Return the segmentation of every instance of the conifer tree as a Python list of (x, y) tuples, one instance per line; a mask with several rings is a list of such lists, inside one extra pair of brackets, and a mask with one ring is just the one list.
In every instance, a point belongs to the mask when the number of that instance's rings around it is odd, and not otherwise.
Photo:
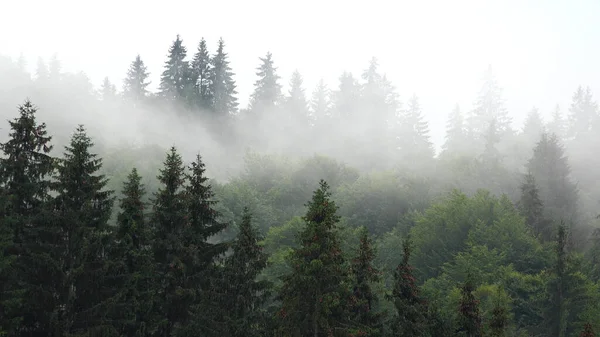
[(52, 275), (58, 274), (56, 265), (44, 261), (54, 261), (55, 249), (61, 242), (56, 240), (56, 232), (45, 209), (50, 197), (50, 177), (54, 170), (54, 160), (49, 154), (52, 149), (51, 141), (52, 137), (47, 134), (45, 123), (37, 123), (37, 108), (28, 100), (18, 107), (19, 116), (9, 122), (10, 130), (7, 141), (0, 145), (3, 156), (0, 160), (0, 196), (2, 203), (0, 209), (0, 230), (3, 234), (0, 254), (0, 329), (9, 335), (18, 335), (27, 331), (34, 334), (50, 330), (54, 326), (51, 317), (57, 304), (51, 295), (55, 293), (57, 281)]
[(462, 154), (467, 148), (467, 138), (464, 120), (463, 115), (457, 103), (454, 109), (451, 113), (446, 124), (446, 132), (445, 141), (442, 147), (442, 149), (446, 155), (451, 155)]
[(557, 105), (552, 113), (552, 118), (548, 124), (546, 128), (549, 133), (554, 134), (560, 139), (563, 140), (566, 135), (567, 127), (566, 122), (561, 113), (559, 105)]
[(310, 124), (309, 119), (308, 103), (306, 97), (305, 91), (303, 87), (303, 79), (300, 73), (296, 70), (292, 75), (290, 82), (290, 89), (286, 103), (286, 108), (290, 118), (289, 121), (296, 128), (305, 131)]
[(413, 95), (408, 103), (408, 109), (404, 112), (400, 121), (400, 128), (401, 132), (399, 136), (398, 136), (401, 141), (400, 148), (402, 155), (408, 161), (413, 162), (418, 159), (421, 163), (423, 159), (432, 159), (434, 155), (434, 150), (429, 138), (429, 130), (428, 123), (424, 119), (417, 96)]
[(152, 82), (148, 81), (149, 74), (145, 65), (139, 54), (138, 54), (135, 59), (131, 64), (126, 77), (124, 81), (123, 92), (124, 97), (132, 101), (137, 102), (143, 101), (147, 97), (148, 93), (147, 87)]
[(57, 54), (53, 54), (50, 60), (48, 68), (48, 74), (49, 80), (53, 82), (53, 83), (57, 83), (61, 81), (63, 76), (62, 71), (62, 65), (59, 59), (58, 58)]
[(194, 88), (195, 103), (199, 108), (207, 110), (211, 107), (212, 100), (211, 85), (211, 61), (206, 42), (203, 37), (200, 42), (196, 53), (192, 61), (190, 69), (191, 77), (191, 83), (193, 84)]
[(254, 85), (254, 91), (251, 97), (251, 109), (267, 110), (271, 109), (280, 103), (282, 98), (281, 86), (279, 83), (280, 78), (278, 74), (272, 58), (272, 54), (268, 52), (265, 57), (260, 57), (261, 64), (257, 69), (256, 75), (258, 78)]
[(499, 166), (501, 158), (500, 159), (500, 154), (496, 146), (500, 141), (500, 136), (498, 132), (497, 123), (495, 118), (492, 118), (488, 126), (487, 132), (485, 134), (483, 139), (484, 141), (484, 147), (483, 152), (480, 157), (482, 162), (489, 172), (495, 172), (495, 169)]
[(330, 108), (329, 91), (323, 79), (320, 79), (317, 85), (312, 94), (312, 98), (310, 104), (312, 114), (312, 118), (315, 123), (319, 124), (330, 112)]
[(67, 239), (63, 271), (64, 287), (59, 293), (59, 298), (65, 307), (61, 320), (65, 332), (77, 334), (93, 331), (104, 331), (109, 328), (109, 323), (104, 318), (103, 312), (107, 295), (102, 286), (106, 276), (104, 272), (106, 268), (104, 254), (108, 244), (109, 232), (108, 222), (113, 204), (112, 191), (106, 190), (107, 180), (104, 175), (98, 173), (102, 166), (102, 160), (90, 151), (94, 143), (88, 136), (84, 127), (80, 124), (71, 138), (70, 144), (66, 146), (63, 156), (58, 165), (55, 189), (58, 194), (55, 201), (59, 216), (57, 220), (61, 225), (62, 231)]
[(145, 206), (142, 200), (145, 192), (137, 169), (133, 168), (123, 186), (123, 197), (120, 201), (120, 211), (117, 217), (117, 227), (115, 231), (115, 243), (110, 252), (111, 262), (110, 270), (111, 274), (108, 286), (118, 287), (118, 291), (113, 298), (114, 304), (110, 313), (114, 317), (115, 327), (120, 335), (141, 337), (150, 336), (153, 331), (152, 300), (153, 278), (154, 280), (151, 246), (151, 233), (145, 218)]
[(189, 66), (188, 61), (185, 60), (187, 55), (187, 50), (178, 34), (176, 39), (172, 44), (168, 53), (168, 58), (165, 64), (164, 70), (161, 75), (159, 90), (161, 96), (170, 101), (175, 101), (184, 102), (189, 96), (191, 87), (190, 80)]
[(360, 243), (356, 257), (351, 262), (351, 268), (353, 279), (353, 289), (350, 301), (350, 312), (351, 316), (350, 320), (351, 324), (356, 326), (357, 333), (362, 332), (370, 336), (377, 336), (381, 335), (381, 321), (382, 315), (374, 310), (378, 301), (377, 296), (373, 290), (372, 285), (380, 281), (380, 272), (374, 268), (373, 263), (376, 254), (367, 229), (362, 226), (359, 236)]
[(319, 188), (314, 193), (312, 199), (307, 205), (308, 211), (303, 218), (306, 223), (306, 227), (299, 235), (300, 247), (294, 250), (289, 261), (293, 271), (283, 278), (283, 286), (279, 294), (282, 301), (282, 307), (278, 314), (281, 321), (281, 335), (321, 336), (338, 335), (346, 330), (343, 326), (345, 306), (344, 300), (347, 294), (346, 286), (347, 274), (336, 228), (339, 218), (336, 214), (337, 207), (334, 201), (330, 200), (331, 193), (328, 184), (321, 179)]
[(392, 292), (387, 298), (393, 303), (396, 310), (397, 316), (392, 323), (392, 330), (396, 336), (401, 336), (405, 337), (412, 336), (416, 337), (420, 336), (424, 336), (427, 330), (426, 315), (426, 306), (424, 300), (420, 295), (413, 272), (413, 268), (409, 261), (412, 250), (412, 242), (409, 236), (403, 241), (403, 255), (402, 260), (394, 272), (394, 283)]
[(488, 130), (491, 122), (495, 119), (498, 136), (502, 137), (510, 131), (511, 120), (505, 107), (501, 89), (498, 85), (495, 77), (490, 66), (489, 66), (484, 76), (483, 85), (478, 98), (475, 104), (475, 108), (469, 120), (470, 129), (473, 130), (475, 136), (482, 140)]
[(524, 181), (521, 185), (521, 195), (519, 203), (519, 208), (522, 214), (525, 218), (527, 224), (532, 230), (535, 235), (545, 241), (551, 240), (551, 228), (549, 223), (544, 219), (544, 208), (542, 200), (540, 198), (534, 175), (530, 172), (525, 175)]
[(470, 274), (461, 288), (461, 296), (459, 309), (458, 332), (466, 337), (482, 337), (482, 320), (479, 308), (479, 302), (475, 297), (473, 293), (474, 289), (475, 289)]
[(553, 336), (565, 336), (567, 329), (567, 325), (566, 318), (568, 314), (568, 295), (569, 291), (568, 278), (568, 262), (567, 243), (568, 239), (567, 229), (562, 221), (558, 228), (558, 232), (556, 237), (555, 256), (555, 262), (548, 283), (548, 305), (543, 312), (544, 320), (544, 326), (547, 334)]
[(156, 310), (155, 315), (160, 318), (157, 323), (157, 336), (168, 337), (176, 333), (177, 329), (186, 327), (190, 317), (190, 309), (194, 302), (195, 296), (195, 291), (184, 288), (186, 277), (185, 260), (184, 256), (185, 242), (184, 234), (186, 225), (188, 221), (186, 213), (186, 200), (183, 188), (185, 179), (183, 162), (175, 147), (171, 147), (158, 177), (161, 186), (158, 191), (154, 194), (153, 211), (151, 222), (154, 229), (154, 236), (152, 245), (155, 267), (155, 277), (158, 281), (154, 290), (155, 296), (154, 306)]
[(256, 279), (267, 265), (267, 256), (259, 243), (263, 238), (252, 223), (252, 216), (248, 208), (244, 208), (241, 222), (237, 236), (232, 245), (232, 253), (225, 262), (225, 276), (224, 280), (227, 284), (226, 299), (222, 305), (226, 310), (227, 332), (226, 336), (235, 337), (265, 336), (264, 316), (260, 308), (265, 302), (269, 293), (270, 284), (266, 281)]
[(224, 50), (225, 45), (223, 39), (221, 38), (218, 43), (217, 53), (211, 58), (211, 83), (210, 95), (212, 95), (212, 99), (211, 106), (217, 116), (228, 117), (236, 113), (238, 108), (237, 94), (235, 81), (233, 78), (234, 74), (229, 65), (228, 55)]
[(572, 102), (569, 111), (569, 136), (575, 138), (586, 137), (591, 130), (593, 125), (597, 123), (598, 115), (598, 105), (592, 96), (591, 90), (588, 86), (585, 90), (580, 85), (572, 97)]
[(537, 108), (533, 108), (528, 114), (523, 127), (523, 135), (527, 145), (533, 147), (540, 138), (545, 131), (544, 128), (544, 124)]
[(334, 92), (333, 107), (333, 114), (335, 118), (344, 120), (357, 114), (361, 94), (359, 85), (352, 73), (344, 72), (339, 79), (340, 83), (338, 89)]
[(41, 82), (45, 81), (49, 79), (49, 71), (47, 66), (43, 59), (40, 57), (38, 57), (36, 71), (36, 81)]
[(115, 100), (117, 96), (116, 87), (115, 85), (111, 83), (108, 77), (105, 77), (100, 91), (102, 99), (105, 102), (110, 102)]

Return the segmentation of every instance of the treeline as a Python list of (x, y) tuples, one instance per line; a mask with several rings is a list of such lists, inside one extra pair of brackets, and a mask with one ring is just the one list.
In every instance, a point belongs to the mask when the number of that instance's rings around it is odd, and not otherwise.
[[(9, 140), (0, 145), (4, 155), (0, 163), (2, 254), (0, 261), (0, 325), (5, 336), (536, 336), (592, 336), (600, 323), (598, 256), (600, 239), (585, 257), (572, 248), (571, 227), (553, 221), (552, 215), (564, 219), (571, 206), (564, 200), (544, 206), (532, 175), (528, 175), (517, 207), (505, 196), (497, 198), (482, 190), (471, 198), (456, 191), (412, 217), (413, 223), (379, 238), (395, 245), (383, 264), (366, 226), (351, 228), (343, 224), (328, 184), (322, 180), (306, 205), (305, 216), (269, 230), (263, 238), (248, 208), (244, 208), (234, 240), (218, 239), (228, 225), (221, 221), (212, 187), (208, 184), (201, 156), (186, 166), (175, 148), (170, 149), (158, 174), (159, 188), (151, 197), (151, 208), (143, 200), (145, 189), (136, 168), (130, 171), (118, 202), (118, 215), (114, 226), (109, 221), (115, 198), (100, 170), (102, 164), (83, 125), (77, 128), (60, 159), (51, 155), (52, 145), (44, 123), (36, 121), (36, 109), (29, 101), (19, 107), (19, 116), (10, 122)], [(562, 159), (555, 137), (542, 136), (530, 165), (532, 170), (549, 158)], [(293, 242), (283, 246), (273, 242), (291, 236)], [(549, 178), (543, 182), (550, 186), (560, 180)], [(384, 268), (394, 260), (399, 262), (392, 268)], [(392, 241), (401, 238), (399, 246)]]

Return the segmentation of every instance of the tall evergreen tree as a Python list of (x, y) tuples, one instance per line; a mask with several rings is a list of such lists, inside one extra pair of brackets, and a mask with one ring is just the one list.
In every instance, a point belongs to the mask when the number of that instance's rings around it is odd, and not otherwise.
[(110, 251), (111, 265), (109, 270), (111, 274), (106, 286), (112, 286), (118, 289), (113, 298), (113, 303), (112, 311), (108, 313), (114, 318), (113, 324), (120, 335), (141, 337), (150, 336), (153, 331), (152, 294), (154, 276), (153, 271), (151, 246), (151, 233), (145, 218), (145, 206), (142, 200), (145, 193), (138, 171), (134, 167), (123, 186), (122, 197), (120, 201), (120, 211), (117, 217), (117, 227), (115, 231), (115, 243)]
[(373, 261), (375, 257), (375, 251), (367, 229), (362, 226), (359, 236), (359, 246), (357, 254), (351, 262), (351, 268), (353, 279), (353, 288), (352, 295), (350, 299), (350, 312), (351, 316), (350, 320), (351, 324), (356, 326), (357, 332), (363, 332), (370, 336), (381, 336), (381, 324), (382, 314), (375, 311), (378, 300), (377, 296), (372, 288), (372, 285), (380, 281), (380, 273), (373, 265)]
[(191, 88), (189, 66), (188, 61), (185, 60), (187, 55), (187, 50), (178, 34), (176, 39), (172, 44), (168, 53), (168, 58), (165, 64), (164, 70), (161, 75), (159, 90), (161, 96), (170, 101), (185, 102), (188, 97), (189, 97)]
[(575, 138), (582, 137), (586, 137), (592, 129), (592, 126), (597, 123), (599, 116), (598, 104), (593, 98), (591, 90), (588, 86), (585, 90), (580, 85), (572, 97), (572, 102), (569, 111), (569, 136)]
[(254, 91), (251, 97), (251, 109), (270, 110), (281, 102), (282, 96), (282, 88), (279, 82), (280, 78), (278, 74), (272, 58), (272, 54), (268, 52), (265, 57), (260, 57), (261, 64), (257, 69), (256, 75), (258, 78), (254, 85)]
[(527, 147), (531, 148), (535, 145), (545, 131), (544, 123), (541, 117), (537, 108), (533, 108), (528, 114), (523, 127), (523, 137), (526, 143)]
[(296, 70), (292, 75), (290, 82), (290, 88), (286, 103), (287, 114), (289, 114), (291, 124), (295, 126), (296, 128), (304, 130), (310, 125), (309, 116), (308, 104), (304, 88), (303, 87), (303, 79), (300, 73)]
[(0, 230), (3, 234), (0, 254), (0, 329), (9, 335), (34, 334), (52, 330), (55, 323), (51, 317), (56, 307), (56, 302), (52, 296), (56, 290), (56, 279), (52, 276), (57, 273), (56, 266), (48, 261), (55, 261), (56, 234), (45, 210), (45, 206), (50, 198), (50, 177), (54, 169), (54, 159), (48, 154), (52, 149), (51, 141), (53, 137), (48, 136), (45, 123), (40, 123), (36, 120), (37, 108), (28, 100), (18, 107), (19, 116), (9, 122), (10, 131), (8, 140), (0, 145), (3, 156), (0, 160), (0, 197), (2, 202), (0, 210)]
[(442, 147), (444, 154), (452, 156), (463, 154), (468, 148), (468, 144), (465, 124), (463, 115), (458, 104), (457, 104), (451, 113), (446, 124), (446, 132), (445, 141)]
[(312, 94), (312, 98), (310, 104), (312, 114), (312, 118), (315, 123), (320, 124), (320, 121), (324, 120), (330, 112), (330, 97), (329, 90), (322, 78), (318, 83)]
[(392, 329), (395, 335), (404, 337), (413, 336), (417, 337), (425, 335), (427, 330), (426, 313), (426, 306), (424, 300), (420, 295), (413, 272), (413, 268), (409, 262), (412, 250), (412, 242), (409, 236), (403, 241), (403, 255), (402, 260), (394, 272), (394, 283), (392, 291), (388, 298), (393, 304), (396, 310), (397, 315), (395, 319), (392, 323)]
[(260, 274), (267, 266), (267, 256), (259, 243), (262, 239), (260, 233), (252, 224), (252, 216), (247, 208), (244, 208), (241, 222), (237, 236), (232, 245), (232, 253), (225, 262), (225, 281), (227, 284), (226, 299), (222, 306), (226, 309), (227, 332), (225, 336), (236, 337), (242, 337), (263, 336), (267, 333), (264, 329), (264, 315), (260, 307), (265, 303), (269, 294), (270, 284), (266, 281), (257, 279)]
[(479, 301), (474, 297), (473, 291), (475, 290), (473, 282), (470, 275), (469, 276), (461, 288), (461, 296), (459, 309), (458, 330), (459, 334), (468, 337), (482, 337), (482, 320), (479, 305)]
[(147, 86), (151, 83), (148, 79), (150, 74), (149, 74), (145, 65), (139, 54), (138, 54), (135, 59), (131, 64), (124, 81), (123, 92), (124, 97), (135, 102), (143, 101), (148, 95), (148, 91)]
[(65, 334), (82, 334), (94, 331), (100, 332), (110, 328), (110, 323), (104, 317), (105, 302), (108, 295), (102, 287), (105, 277), (106, 262), (104, 258), (109, 238), (108, 221), (110, 217), (113, 203), (112, 191), (106, 189), (107, 179), (99, 172), (103, 161), (90, 151), (94, 144), (81, 124), (76, 130), (59, 163), (55, 187), (58, 194), (55, 201), (59, 216), (57, 220), (61, 224), (62, 232), (66, 239), (65, 255), (63, 265), (63, 287), (58, 295), (64, 308), (60, 316)]
[(337, 207), (334, 201), (330, 200), (331, 193), (328, 184), (321, 179), (319, 188), (314, 193), (312, 199), (307, 205), (308, 211), (303, 218), (306, 223), (306, 227), (299, 235), (300, 247), (294, 250), (289, 261), (293, 271), (283, 279), (283, 286), (280, 292), (282, 307), (278, 314), (281, 320), (282, 330), (279, 335), (288, 336), (318, 336), (339, 335), (345, 331), (344, 324), (345, 299), (347, 294), (345, 282), (347, 278), (347, 271), (344, 267), (344, 261), (336, 228), (339, 218), (336, 214)]
[(527, 224), (532, 230), (535, 235), (545, 241), (551, 241), (552, 232), (550, 224), (544, 217), (544, 208), (534, 176), (530, 172), (525, 175), (525, 179), (521, 186), (521, 195), (519, 203), (519, 208)]
[(397, 136), (400, 140), (400, 150), (404, 159), (414, 163), (415, 160), (419, 160), (419, 162), (423, 162), (423, 159), (432, 159), (434, 155), (433, 147), (429, 137), (429, 127), (427, 121), (424, 120), (418, 99), (416, 95), (413, 95), (408, 103), (408, 108), (402, 115), (400, 122), (400, 127), (401, 133)]
[(151, 222), (154, 228), (153, 251), (155, 266), (155, 277), (158, 281), (155, 290), (155, 315), (161, 319), (157, 322), (157, 329), (156, 336), (169, 337), (176, 333), (178, 329), (183, 328), (188, 324), (190, 317), (190, 310), (195, 300), (195, 290), (183, 287), (187, 282), (184, 256), (185, 242), (184, 233), (188, 221), (186, 213), (186, 201), (184, 187), (185, 179), (183, 162), (176, 149), (171, 147), (158, 177), (161, 186), (158, 191), (154, 194), (153, 211)]
[(555, 134), (559, 139), (563, 140), (567, 133), (567, 126), (566, 121), (563, 117), (561, 113), (559, 105), (556, 105), (552, 113), (552, 118), (546, 127), (547, 131), (552, 134)]
[(236, 113), (238, 108), (237, 94), (235, 81), (233, 78), (234, 74), (229, 65), (228, 55), (224, 50), (225, 44), (223, 39), (221, 38), (218, 43), (217, 53), (211, 58), (211, 64), (212, 68), (210, 76), (211, 79), (210, 84), (211, 84), (210, 95), (212, 95), (212, 100), (211, 105), (216, 115), (228, 117), (231, 115)]
[(192, 61), (190, 70), (191, 76), (190, 80), (194, 87), (195, 104), (200, 108), (206, 110), (210, 108), (212, 103), (211, 80), (211, 61), (206, 42), (203, 37), (200, 42), (196, 53)]
[(110, 82), (109, 78), (105, 77), (102, 84), (100, 91), (101, 95), (103, 101), (108, 102), (114, 101), (117, 97), (116, 86)]

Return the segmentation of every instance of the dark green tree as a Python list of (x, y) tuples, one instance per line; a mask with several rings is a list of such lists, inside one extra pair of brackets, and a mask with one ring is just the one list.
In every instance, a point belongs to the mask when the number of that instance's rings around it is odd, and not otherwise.
[(184, 236), (188, 219), (186, 212), (186, 200), (184, 188), (185, 178), (183, 162), (175, 147), (171, 147), (158, 177), (161, 186), (154, 196), (151, 221), (154, 231), (152, 246), (155, 266), (154, 265), (156, 283), (154, 291), (155, 302), (154, 303), (155, 313), (158, 318), (156, 336), (168, 337), (174, 335), (178, 329), (183, 328), (189, 323), (190, 315), (190, 310), (195, 300), (196, 291), (185, 287), (187, 283), (187, 272), (184, 254), (186, 240)]
[(426, 319), (427, 310), (424, 299), (420, 295), (416, 280), (413, 273), (413, 267), (409, 262), (412, 250), (412, 242), (409, 236), (403, 241), (403, 255), (401, 263), (398, 265), (394, 273), (394, 283), (392, 292), (388, 297), (395, 307), (397, 315), (392, 323), (392, 330), (396, 336), (424, 336), (427, 331), (427, 324)]
[(218, 43), (217, 52), (211, 59), (211, 63), (210, 86), (211, 84), (210, 93), (212, 99), (211, 106), (217, 116), (228, 117), (237, 112), (238, 106), (236, 86), (235, 80), (233, 78), (234, 74), (229, 65), (228, 55), (224, 50), (225, 44), (223, 39), (221, 38)]
[(353, 287), (349, 305), (350, 315), (350, 324), (356, 327), (356, 333), (362, 332), (370, 336), (380, 336), (382, 332), (382, 314), (376, 311), (376, 307), (378, 303), (378, 298), (375, 292), (372, 288), (375, 283), (379, 282), (381, 278), (380, 273), (373, 265), (376, 253), (373, 247), (373, 243), (366, 228), (362, 226), (359, 236), (359, 246), (356, 257), (351, 261), (352, 283)]
[(227, 284), (223, 306), (226, 310), (226, 321), (227, 331), (226, 336), (235, 337), (243, 337), (262, 336), (266, 335), (265, 326), (265, 318), (262, 306), (270, 293), (270, 282), (256, 279), (267, 266), (267, 256), (259, 242), (263, 239), (257, 229), (252, 224), (252, 216), (248, 208), (244, 208), (238, 234), (232, 245), (232, 253), (225, 262), (225, 276), (224, 280)]
[(168, 53), (168, 58), (165, 63), (164, 70), (161, 75), (159, 90), (161, 96), (169, 101), (178, 102), (186, 102), (190, 95), (190, 91), (193, 87), (190, 81), (190, 74), (188, 61), (185, 60), (187, 55), (187, 50), (178, 34), (171, 46)]
[(206, 42), (203, 37), (200, 42), (196, 53), (191, 63), (190, 72), (190, 80), (194, 87), (195, 105), (202, 109), (207, 110), (211, 107), (212, 100), (211, 83), (211, 61)]
[(145, 65), (139, 54), (138, 54), (135, 59), (131, 64), (124, 81), (123, 90), (123, 94), (125, 98), (134, 102), (140, 102), (145, 100), (149, 93), (147, 87), (151, 83), (148, 79), (150, 74), (149, 74)]
[(510, 310), (499, 298), (494, 305), (492, 310), (491, 317), (489, 324), (489, 337), (505, 337), (506, 335), (509, 322), (509, 316)]
[(54, 160), (49, 154), (52, 149), (51, 141), (52, 137), (47, 134), (45, 123), (38, 123), (36, 119), (37, 108), (28, 100), (18, 107), (19, 116), (9, 122), (10, 128), (7, 141), (0, 145), (3, 155), (0, 159), (0, 232), (2, 233), (0, 259), (0, 329), (10, 336), (25, 333), (34, 334), (52, 330), (56, 322), (51, 319), (57, 305), (52, 295), (56, 292), (56, 278), (52, 277), (58, 273), (55, 256), (56, 248), (61, 242), (48, 217), (45, 207), (50, 199), (50, 177), (54, 170)]
[(536, 184), (535, 177), (530, 172), (525, 175), (525, 179), (521, 186), (521, 196), (518, 204), (521, 214), (525, 217), (527, 225), (528, 225), (536, 236), (545, 241), (550, 241), (552, 238), (552, 231), (551, 224), (544, 217), (544, 206), (539, 194), (539, 190)]
[(346, 281), (348, 276), (344, 261), (336, 228), (339, 218), (336, 214), (337, 207), (334, 201), (330, 200), (331, 193), (326, 182), (321, 179), (319, 188), (314, 193), (312, 199), (307, 205), (308, 211), (303, 218), (306, 223), (306, 227), (299, 235), (299, 246), (290, 256), (289, 263), (292, 269), (291, 273), (283, 278), (283, 285), (279, 295), (282, 302), (282, 309), (277, 313), (281, 321), (281, 329), (278, 336), (344, 336), (347, 329), (343, 322), (345, 317), (346, 305), (344, 300), (348, 294)]
[(459, 308), (458, 329), (459, 336), (472, 337), (482, 337), (482, 319), (479, 307), (479, 300), (476, 299), (473, 293), (475, 289), (471, 276), (469, 275), (461, 288), (461, 296)]
[(104, 255), (109, 244), (110, 230), (108, 224), (111, 214), (113, 202), (112, 191), (106, 189), (107, 179), (99, 171), (102, 167), (102, 160), (90, 151), (94, 144), (81, 124), (75, 131), (58, 164), (56, 182), (54, 187), (57, 193), (55, 200), (55, 207), (58, 212), (57, 220), (66, 239), (63, 264), (63, 286), (57, 294), (64, 308), (61, 313), (60, 320), (65, 333), (78, 335), (92, 332), (103, 333), (110, 329), (110, 322), (105, 319), (104, 312), (107, 298), (111, 294), (103, 286), (105, 278), (106, 262)]
[(151, 336), (153, 331), (152, 302), (152, 291), (154, 278), (151, 247), (151, 232), (146, 222), (145, 215), (145, 205), (143, 199), (145, 192), (138, 171), (134, 167), (123, 186), (122, 197), (120, 201), (120, 211), (117, 217), (117, 227), (114, 234), (115, 241), (109, 255), (111, 259), (109, 270), (110, 274), (107, 286), (117, 287), (118, 291), (113, 298), (114, 305), (110, 314), (114, 319), (113, 324), (120, 335), (140, 337), (145, 336)]

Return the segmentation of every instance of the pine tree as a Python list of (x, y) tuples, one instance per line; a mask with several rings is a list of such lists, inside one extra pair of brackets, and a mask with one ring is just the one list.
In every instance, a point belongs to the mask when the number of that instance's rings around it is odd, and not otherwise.
[(192, 61), (190, 70), (191, 76), (191, 82), (194, 87), (195, 104), (201, 109), (208, 110), (211, 106), (212, 101), (211, 84), (211, 61), (206, 42), (203, 37), (200, 42), (196, 53)]
[(572, 96), (572, 102), (569, 111), (569, 136), (575, 138), (582, 137), (586, 137), (592, 129), (593, 125), (598, 121), (598, 106), (597, 102), (593, 100), (591, 90), (588, 86), (585, 90), (580, 86)]
[(595, 333), (591, 324), (590, 323), (586, 323), (584, 326), (584, 329), (579, 336), (580, 337), (595, 337)]
[(279, 83), (280, 78), (278, 74), (272, 58), (272, 54), (268, 52), (265, 57), (260, 57), (261, 64), (257, 69), (256, 75), (258, 78), (254, 85), (254, 91), (251, 97), (251, 110), (270, 110), (281, 102), (282, 97), (281, 86)]
[(65, 308), (61, 319), (65, 333), (81, 334), (92, 331), (104, 331), (109, 328), (109, 322), (104, 320), (105, 302), (108, 296), (102, 286), (105, 279), (105, 249), (108, 244), (109, 232), (108, 222), (113, 204), (112, 191), (105, 189), (108, 182), (104, 175), (98, 173), (102, 166), (102, 160), (89, 151), (93, 145), (92, 140), (87, 135), (85, 129), (81, 124), (76, 130), (59, 163), (55, 186), (58, 195), (55, 199), (56, 208), (59, 212), (58, 220), (67, 239), (64, 264), (64, 287), (59, 293), (59, 297)]
[(545, 241), (549, 241), (551, 238), (551, 228), (549, 223), (544, 219), (544, 208), (542, 200), (540, 198), (534, 175), (530, 172), (525, 175), (525, 179), (521, 186), (521, 195), (519, 203), (519, 207), (521, 214), (525, 217), (526, 223), (532, 230), (535, 235)]
[(54, 261), (55, 247), (62, 242), (56, 242), (56, 233), (45, 207), (50, 199), (50, 177), (54, 170), (54, 160), (49, 154), (52, 149), (51, 141), (52, 137), (48, 136), (45, 123), (38, 123), (36, 119), (37, 108), (28, 100), (18, 107), (19, 116), (9, 122), (10, 131), (8, 140), (0, 145), (3, 156), (0, 160), (0, 198), (2, 202), (0, 210), (0, 230), (3, 234), (0, 261), (0, 328), (10, 336), (28, 332), (33, 334), (51, 330), (54, 326), (51, 318), (57, 304), (52, 296), (55, 292), (57, 281), (53, 276), (57, 274), (56, 265), (47, 261)]
[(392, 329), (396, 336), (412, 336), (416, 337), (425, 335), (427, 325), (426, 322), (426, 306), (424, 301), (420, 295), (413, 272), (413, 268), (409, 261), (412, 251), (412, 242), (409, 236), (403, 241), (403, 255), (402, 260), (394, 272), (394, 283), (392, 293), (387, 297), (394, 305), (397, 315), (396, 319), (392, 323)]
[(233, 78), (234, 74), (229, 65), (228, 55), (224, 50), (225, 45), (223, 39), (221, 38), (218, 43), (217, 53), (212, 57), (211, 62), (212, 69), (211, 74), (211, 88), (210, 93), (212, 96), (212, 101), (211, 105), (216, 115), (223, 117), (228, 117), (235, 114), (238, 108), (236, 85)]
[(256, 279), (267, 265), (267, 256), (259, 242), (263, 239), (257, 229), (252, 224), (252, 216), (247, 208), (244, 208), (241, 222), (237, 236), (232, 245), (232, 253), (225, 262), (225, 281), (227, 284), (226, 299), (223, 305), (227, 312), (226, 324), (228, 331), (226, 336), (233, 337), (240, 337), (265, 336), (264, 316), (260, 308), (265, 302), (269, 293), (270, 284), (266, 281)]
[(475, 297), (473, 293), (474, 289), (473, 281), (469, 275), (461, 288), (461, 296), (459, 309), (458, 332), (467, 337), (482, 337), (482, 333), (481, 322), (482, 320), (479, 308), (479, 302)]
[(539, 187), (541, 200), (545, 206), (545, 216), (547, 219), (564, 220), (572, 222), (576, 221), (578, 195), (577, 186), (570, 181), (570, 167), (563, 148), (555, 135), (543, 134), (540, 140), (534, 149), (533, 154), (527, 165), (527, 169), (533, 174)]
[(307, 205), (308, 211), (303, 218), (306, 223), (306, 227), (299, 235), (300, 247), (294, 250), (289, 261), (293, 272), (283, 278), (283, 286), (280, 292), (282, 307), (278, 314), (281, 321), (282, 331), (279, 335), (324, 336), (342, 333), (345, 307), (343, 300), (346, 296), (345, 283), (348, 275), (346, 270), (338, 236), (335, 230), (340, 217), (336, 213), (337, 207), (334, 201), (329, 200), (331, 193), (326, 182), (321, 179), (319, 188), (314, 193), (312, 199)]
[(131, 64), (126, 77), (124, 81), (123, 91), (123, 95), (128, 99), (135, 102), (140, 102), (145, 100), (148, 94), (147, 88), (150, 83), (148, 80), (150, 74), (148, 73), (147, 68), (144, 63), (139, 54), (138, 54), (135, 60)]
[(451, 113), (446, 124), (446, 132), (445, 141), (442, 147), (444, 154), (449, 155), (459, 155), (465, 152), (468, 146), (467, 142), (467, 138), (464, 120), (463, 115), (461, 112), (460, 108), (457, 103), (454, 109)]
[(172, 44), (169, 50), (168, 60), (165, 63), (165, 68), (161, 75), (159, 90), (161, 96), (170, 101), (185, 102), (189, 96), (191, 87), (188, 61), (186, 61), (187, 51), (179, 35), (177, 35), (176, 39)]
[(118, 289), (113, 298), (113, 306), (110, 313), (114, 320), (113, 324), (120, 335), (141, 337), (150, 335), (153, 330), (152, 303), (153, 276), (152, 253), (150, 249), (151, 234), (145, 218), (145, 206), (142, 200), (145, 193), (138, 171), (134, 168), (128, 176), (122, 191), (123, 197), (120, 201), (120, 211), (117, 217), (117, 228), (115, 232), (115, 242), (110, 252), (111, 265), (109, 270), (111, 274), (106, 286), (112, 286)]
[(367, 229), (362, 227), (359, 235), (360, 241), (357, 255), (352, 261), (351, 268), (353, 279), (353, 288), (352, 295), (350, 299), (350, 312), (351, 316), (350, 320), (351, 324), (356, 326), (356, 333), (365, 333), (369, 336), (377, 336), (381, 335), (381, 321), (382, 315), (374, 310), (378, 301), (377, 296), (373, 290), (372, 285), (380, 281), (380, 272), (372, 266), (376, 254)]
[(117, 96), (116, 87), (115, 85), (111, 83), (108, 77), (104, 77), (103, 83), (100, 90), (102, 99), (105, 102), (110, 102), (115, 100)]

